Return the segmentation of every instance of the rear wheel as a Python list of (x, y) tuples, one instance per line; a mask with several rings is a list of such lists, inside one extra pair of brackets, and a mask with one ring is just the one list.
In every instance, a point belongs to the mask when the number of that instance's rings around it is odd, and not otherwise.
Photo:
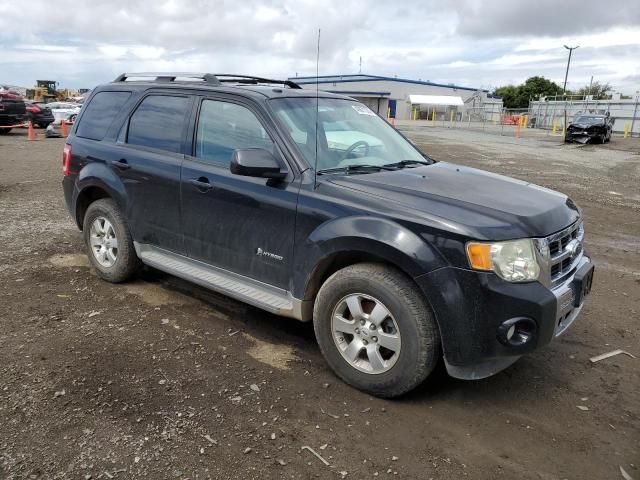
[(140, 267), (140, 262), (136, 255), (129, 229), (121, 213), (112, 199), (101, 199), (92, 203), (88, 208), (84, 218), (83, 227), (84, 236), (90, 262), (95, 268), (101, 278), (114, 283), (122, 282), (130, 278)]
[(397, 270), (378, 264), (358, 264), (344, 268), (332, 275), (321, 287), (314, 305), (314, 328), (321, 351), (333, 371), (347, 383), (363, 391), (382, 397), (394, 397), (404, 394), (419, 385), (429, 374), (437, 363), (440, 349), (439, 338), (433, 316), (422, 294), (409, 278)]

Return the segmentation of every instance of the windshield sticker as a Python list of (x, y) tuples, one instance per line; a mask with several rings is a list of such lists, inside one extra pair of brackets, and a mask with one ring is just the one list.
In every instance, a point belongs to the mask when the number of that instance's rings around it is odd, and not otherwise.
[(352, 108), (358, 113), (362, 115), (370, 115), (375, 116), (376, 114), (371, 110), (367, 107), (363, 105), (352, 105)]

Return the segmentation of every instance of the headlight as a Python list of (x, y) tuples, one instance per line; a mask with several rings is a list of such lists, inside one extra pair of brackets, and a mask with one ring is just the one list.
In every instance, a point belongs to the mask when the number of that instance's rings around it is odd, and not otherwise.
[(537, 280), (540, 272), (540, 267), (537, 261), (534, 242), (531, 238), (511, 241), (487, 243), (467, 243), (467, 253), (470, 264), (473, 269), (495, 272), (498, 276), (510, 282), (524, 282)]

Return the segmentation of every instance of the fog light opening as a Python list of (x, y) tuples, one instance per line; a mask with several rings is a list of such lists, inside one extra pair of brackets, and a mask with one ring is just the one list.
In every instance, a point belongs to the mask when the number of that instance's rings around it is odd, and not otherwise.
[(512, 347), (519, 347), (528, 344), (535, 336), (537, 325), (533, 319), (525, 317), (517, 317), (505, 321), (498, 327), (497, 338), (504, 345)]

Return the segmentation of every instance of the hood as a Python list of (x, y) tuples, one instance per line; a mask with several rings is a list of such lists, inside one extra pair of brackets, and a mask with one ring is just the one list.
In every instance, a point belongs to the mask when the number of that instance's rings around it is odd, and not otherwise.
[(592, 122), (590, 123), (571, 123), (568, 128), (571, 129), (571, 128), (588, 129), (589, 127), (600, 126), (600, 127), (604, 126), (604, 122)]
[(581, 216), (578, 208), (566, 195), (526, 182), (472, 168), (441, 162), (431, 165), (392, 171), (385, 171), (368, 174), (331, 177), (330, 181), (335, 185), (369, 194), (378, 198), (386, 203), (393, 202), (408, 214), (413, 213), (428, 219), (427, 223), (437, 228), (451, 231), (470, 238), (492, 240), (498, 240), (528, 237), (543, 237), (559, 231), (576, 221)]

